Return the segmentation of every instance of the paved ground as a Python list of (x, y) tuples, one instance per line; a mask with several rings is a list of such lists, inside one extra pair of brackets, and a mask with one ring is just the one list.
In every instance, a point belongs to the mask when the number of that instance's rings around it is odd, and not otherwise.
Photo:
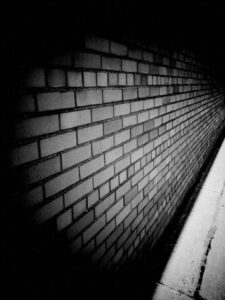
[(160, 280), (158, 281), (156, 289), (152, 299), (155, 300), (185, 300), (192, 299), (221, 300), (225, 300), (225, 140), (224, 140), (217, 155), (198, 196), (175, 245)]

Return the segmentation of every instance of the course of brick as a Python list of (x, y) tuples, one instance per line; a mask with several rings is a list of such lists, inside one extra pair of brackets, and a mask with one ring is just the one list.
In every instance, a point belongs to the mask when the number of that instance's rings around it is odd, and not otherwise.
[(11, 169), (16, 182), (13, 195), (22, 202), (33, 222), (40, 226), (50, 221), (55, 223), (55, 233), (59, 232), (67, 238), (69, 247), (73, 254), (82, 252), (90, 256), (93, 261), (103, 266), (119, 266), (138, 255), (146, 244), (150, 249), (156, 242), (170, 221), (186, 193), (193, 183), (201, 167), (225, 125), (225, 114), (224, 91), (210, 78), (205, 64), (188, 52), (174, 52), (163, 49), (141, 45), (119, 43), (100, 38), (86, 38), (83, 48), (76, 52), (72, 51), (63, 57), (56, 58), (46, 66), (39, 66), (32, 69), (21, 89), (16, 108), (18, 117), (15, 126), (15, 140), (11, 155)]

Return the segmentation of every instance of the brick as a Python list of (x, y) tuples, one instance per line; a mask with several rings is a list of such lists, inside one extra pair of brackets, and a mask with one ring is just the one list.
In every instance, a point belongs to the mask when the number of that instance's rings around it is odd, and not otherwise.
[(80, 183), (75, 187), (71, 190), (66, 193), (65, 196), (65, 206), (67, 207), (76, 202), (84, 196), (92, 191), (93, 188), (92, 181), (93, 180), (89, 179), (85, 181), (81, 183)]
[(135, 186), (127, 193), (126, 194), (124, 198), (124, 204), (127, 205), (137, 194), (138, 193), (137, 186)]
[(58, 135), (44, 139), (40, 141), (41, 152), (41, 156), (44, 157), (70, 148), (76, 146), (76, 136), (75, 132), (68, 132), (70, 133), (66, 133)]
[(116, 220), (116, 226), (118, 226), (128, 215), (131, 211), (131, 207), (132, 206), (128, 205), (126, 206), (125, 206), (121, 212), (117, 215)]
[(149, 115), (149, 116), (151, 119), (155, 118), (159, 115), (159, 111), (157, 108), (155, 109), (150, 110)]
[(151, 141), (151, 142), (144, 146), (144, 155), (150, 152), (153, 148), (153, 141)]
[(48, 83), (49, 87), (62, 87), (66, 86), (66, 82), (65, 71), (61, 69), (52, 69), (48, 71)]
[(138, 72), (142, 73), (146, 73), (146, 75), (149, 71), (149, 65), (147, 64), (142, 63), (138, 63)]
[(160, 91), (158, 87), (150, 87), (150, 95), (151, 97), (158, 96)]
[(138, 90), (138, 96), (141, 98), (148, 97), (149, 95), (149, 87), (139, 87)]
[(82, 87), (82, 74), (81, 72), (69, 71), (67, 73), (67, 78), (68, 86), (71, 87)]
[(144, 123), (144, 132), (149, 131), (154, 128), (154, 120), (150, 120)]
[(85, 39), (85, 44), (86, 48), (87, 48), (98, 51), (103, 52), (109, 52), (109, 41), (105, 39), (97, 37), (89, 37)]
[(86, 87), (95, 87), (97, 83), (96, 80), (96, 73), (92, 72), (85, 72), (83, 73), (84, 85)]
[(97, 85), (100, 86), (107, 86), (108, 82), (107, 75), (107, 73), (102, 72), (98, 72), (97, 75)]
[(152, 107), (154, 107), (154, 103), (155, 103), (154, 99), (150, 99), (143, 101), (144, 103), (144, 109), (154, 108)]
[(102, 94), (101, 90), (84, 90), (76, 92), (76, 99), (77, 105), (78, 107), (82, 106), (93, 105), (101, 104), (102, 102)]
[(133, 86), (134, 84), (134, 74), (130, 73), (132, 74), (128, 73), (127, 76), (127, 85)]
[(94, 173), (100, 169), (104, 167), (104, 157), (103, 155), (91, 160), (84, 164), (80, 167), (80, 173), (81, 179), (82, 179)]
[(127, 127), (133, 125), (135, 125), (137, 122), (137, 117), (136, 115), (133, 115), (123, 118), (123, 127)]
[(119, 176), (120, 184), (127, 180), (127, 171), (125, 170), (119, 174)]
[(138, 123), (142, 123), (148, 120), (149, 119), (148, 112), (149, 111), (145, 111), (145, 112), (138, 113)]
[(143, 86), (148, 85), (148, 79), (147, 75), (141, 75), (141, 85)]
[(126, 85), (126, 74), (124, 73), (119, 73), (118, 75), (119, 85)]
[(45, 184), (46, 194), (47, 197), (51, 196), (59, 192), (69, 186), (77, 182), (79, 179), (78, 169), (76, 168), (73, 169), (62, 174), (56, 177), (49, 181)]
[(162, 123), (162, 118), (160, 117), (155, 119), (154, 120), (154, 127), (157, 127), (161, 125)]
[(81, 144), (86, 142), (89, 141), (96, 139), (103, 136), (103, 129), (102, 125), (95, 125), (90, 127), (79, 129), (78, 130), (78, 143)]
[(153, 76), (149, 75), (148, 76), (148, 80), (147, 78), (148, 84), (148, 85), (152, 85), (153, 83)]
[[(139, 159), (139, 161), (135, 163), (134, 168), (135, 168), (135, 172), (139, 171), (141, 167), (141, 162)], [(143, 158), (142, 157), (142, 159), (143, 159)]]
[(123, 199), (119, 200), (121, 201), (117, 201), (109, 210), (108, 209), (106, 214), (107, 222), (109, 222), (113, 217), (114, 219), (114, 215), (115, 217), (123, 207)]
[(118, 240), (116, 244), (118, 249), (119, 248), (124, 244), (125, 240), (126, 241), (130, 234), (131, 228), (127, 228), (129, 229), (125, 230)]
[(72, 223), (72, 212), (70, 208), (69, 210), (68, 210), (62, 214), (57, 218), (57, 230), (60, 231), (64, 229), (66, 227)]
[(162, 75), (167, 75), (167, 68), (165, 67), (159, 66), (159, 74)]
[(81, 111), (77, 111), (60, 114), (60, 121), (61, 129), (67, 129), (71, 128), (76, 127), (87, 124), (91, 122), (91, 115), (90, 110), (79, 110)]
[(123, 155), (122, 146), (117, 148), (116, 148), (106, 153), (105, 156), (106, 164), (109, 164), (114, 161), (121, 157)]
[(34, 160), (38, 159), (39, 155), (38, 154), (38, 147), (37, 142), (33, 142), (35, 143), (32, 143), (15, 148), (11, 151), (10, 160), (10, 165), (13, 166), (17, 166)]
[(144, 175), (148, 174), (151, 170), (152, 172), (153, 166), (153, 162), (152, 162), (148, 164), (144, 167)]
[(131, 154), (131, 162), (133, 163), (139, 159), (143, 156), (143, 148), (137, 150)]
[(137, 148), (137, 140), (135, 139), (133, 140), (132, 140), (129, 142), (125, 144), (124, 145), (124, 154), (128, 153), (129, 152), (130, 152), (136, 148)]
[(74, 108), (75, 106), (74, 93), (72, 92), (53, 92), (51, 93), (41, 93), (37, 95), (37, 99), (38, 109), (40, 111), (45, 111), (63, 109), (70, 108)]
[(143, 145), (147, 143), (149, 139), (149, 137), (148, 133), (147, 133), (143, 135), (138, 138), (138, 147)]
[(62, 197), (60, 197), (48, 203), (37, 210), (34, 213), (32, 217), (32, 218), (34, 222), (35, 223), (39, 225), (47, 221), (59, 213), (63, 208), (63, 201)]
[(104, 227), (106, 222), (105, 220), (105, 216), (104, 215), (94, 223), (83, 233), (83, 237), (84, 243), (86, 243), (92, 238)]
[(133, 209), (129, 215), (128, 215), (124, 221), (124, 228), (126, 229), (135, 219), (137, 215), (137, 209)]
[(88, 196), (88, 208), (89, 208), (95, 204), (99, 199), (99, 195), (98, 190), (96, 190), (89, 195)]
[(111, 106), (106, 106), (108, 107), (103, 107), (97, 108), (92, 110), (92, 118), (93, 122), (101, 121), (104, 120), (109, 119), (113, 117), (113, 107)]
[(122, 91), (119, 89), (107, 89), (103, 91), (103, 95), (104, 103), (120, 101), (122, 100)]
[(143, 110), (144, 106), (143, 108), (143, 101), (135, 101), (137, 102), (132, 102), (131, 105), (131, 112), (135, 112), (138, 111)]
[(128, 157), (125, 157), (119, 161), (115, 164), (115, 170), (116, 174), (118, 173), (129, 166), (130, 164), (130, 156), (126, 156)]
[(128, 181), (121, 186), (120, 187), (116, 192), (116, 199), (118, 200), (128, 192), (131, 187), (131, 181)]
[(128, 60), (122, 60), (122, 70), (126, 72), (137, 72), (137, 63), (136, 61)]
[(145, 176), (138, 184), (138, 191), (140, 191), (147, 185), (148, 181), (148, 176)]
[(155, 65), (151, 64), (149, 67), (149, 73), (153, 75), (158, 75), (159, 73), (159, 67)]
[(109, 73), (108, 76), (109, 80), (109, 84), (110, 86), (114, 86), (118, 85), (118, 78), (117, 73)]
[(55, 158), (44, 161), (34, 165), (29, 168), (24, 170), (23, 173), (23, 182), (27, 184), (30, 184), (39, 181), (52, 175), (60, 171), (60, 161), (59, 157), (55, 157)]
[(158, 128), (151, 130), (150, 135), (150, 139), (152, 140), (156, 138), (157, 136), (158, 138)]
[(40, 68), (34, 68), (29, 74), (25, 83), (26, 86), (29, 87), (44, 87), (46, 85), (45, 80), (45, 73), (44, 69)]
[(110, 134), (114, 132), (119, 131), (122, 127), (122, 121), (121, 119), (117, 119), (117, 120), (110, 121), (104, 124), (104, 135)]
[(144, 50), (143, 55), (143, 59), (150, 62), (153, 62), (153, 54), (148, 52), (145, 52)]
[(123, 92), (123, 100), (129, 100), (136, 99), (137, 97), (137, 88), (126, 88), (128, 89), (124, 89)]
[(128, 140), (130, 139), (130, 130), (127, 130), (123, 131), (115, 135), (115, 146), (119, 145), (119, 144), (123, 143)]
[(54, 132), (59, 130), (59, 126), (58, 117), (57, 115), (50, 115), (52, 116), (47, 116), (32, 118), (21, 121), (20, 122), (16, 124), (16, 132), (15, 130), (16, 137), (21, 138), (27, 138), (41, 135)]
[(112, 232), (115, 228), (115, 221), (113, 220), (96, 236), (96, 244), (99, 245), (105, 240), (107, 239), (107, 238)]
[(119, 176), (118, 176), (114, 177), (114, 178), (110, 180), (110, 185), (111, 191), (115, 189), (119, 184)]
[(85, 145), (85, 146), (77, 148), (62, 154), (62, 163), (63, 169), (64, 169), (77, 164), (91, 157), (91, 145)]
[(36, 110), (35, 105), (34, 96), (32, 95), (22, 95), (22, 96), (18, 98), (18, 100), (15, 104), (15, 110), (18, 112), (34, 112)]
[(159, 90), (159, 95), (166, 95), (167, 93), (167, 87), (160, 87)]
[(84, 199), (76, 203), (75, 204), (73, 207), (73, 218), (74, 220), (78, 218), (80, 216), (85, 213), (87, 213), (86, 199)]
[(95, 214), (97, 218), (109, 209), (110, 205), (111, 207), (112, 205), (115, 201), (115, 194), (113, 193), (110, 195), (105, 199), (100, 202), (95, 208)]
[(131, 204), (132, 209), (134, 209), (137, 205), (138, 207), (139, 202), (140, 204), (143, 199), (143, 191), (142, 191), (140, 192), (132, 199)]
[(107, 57), (102, 57), (102, 68), (107, 70), (111, 70), (120, 71), (121, 69), (121, 60), (117, 58)]
[(75, 67), (85, 68), (89, 68), (100, 69), (101, 67), (101, 60), (100, 55), (98, 55), (90, 53), (76, 53), (74, 56), (74, 61)]
[(143, 212), (141, 212), (135, 219), (133, 223), (132, 224), (132, 230), (134, 230), (136, 228), (143, 218)]
[(109, 186), (109, 182), (106, 183), (102, 186), (101, 187), (99, 193), (100, 191), (100, 198), (102, 198), (109, 193), (110, 189)]
[(119, 116), (127, 114), (131, 113), (130, 112), (130, 104), (126, 103), (127, 104), (122, 104), (116, 105), (114, 106), (114, 110), (115, 116)]
[(111, 43), (110, 41), (110, 52), (117, 55), (122, 56), (126, 56), (128, 51), (126, 46), (112, 41)]
[(108, 180), (114, 176), (114, 168), (113, 166), (109, 166), (109, 167), (100, 172), (94, 176), (94, 188), (95, 188)]
[(68, 228), (67, 232), (67, 236), (69, 240), (73, 239), (75, 237), (91, 224), (94, 220), (94, 214), (92, 210), (91, 211), (87, 213), (81, 218), (77, 221), (71, 226)]
[(107, 247), (110, 248), (121, 235), (123, 232), (123, 225), (121, 224), (117, 227), (116, 228), (107, 240), (106, 243)]
[(141, 83), (141, 78), (140, 74), (135, 74), (135, 79), (134, 77), (135, 83), (135, 85), (140, 85)]
[(124, 251), (128, 251), (127, 250), (131, 245), (133, 243), (137, 236), (137, 232), (135, 230), (129, 237), (124, 245)]
[(106, 138), (99, 141), (93, 143), (92, 145), (93, 153), (94, 155), (104, 152), (109, 149), (113, 147), (114, 143), (113, 142), (113, 138), (112, 136), (107, 138)]

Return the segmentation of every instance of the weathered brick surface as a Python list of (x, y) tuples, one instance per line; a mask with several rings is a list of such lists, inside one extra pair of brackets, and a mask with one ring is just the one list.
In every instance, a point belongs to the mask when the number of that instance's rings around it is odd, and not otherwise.
[(57, 58), (47, 67), (34, 67), (23, 87), (16, 106), (16, 119), (14, 144), (10, 156), (10, 166), (16, 180), (16, 193), (24, 206), (31, 213), (36, 224), (47, 223), (50, 219), (55, 229), (67, 238), (72, 253), (83, 252), (94, 260), (110, 266), (119, 265), (138, 253), (148, 240), (155, 245), (192, 183), (224, 126), (225, 115), (224, 104), (224, 90), (218, 87), (213, 78), (205, 76), (206, 65), (202, 64), (192, 55), (186, 52), (166, 55), (159, 49), (124, 44), (106, 39), (89, 37), (84, 40), (84, 49), (74, 53), (72, 48), (73, 61)]

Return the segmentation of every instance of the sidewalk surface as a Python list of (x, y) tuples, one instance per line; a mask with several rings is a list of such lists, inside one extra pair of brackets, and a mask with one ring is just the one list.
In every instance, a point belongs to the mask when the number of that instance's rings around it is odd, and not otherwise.
[(152, 300), (184, 300), (193, 299), (216, 300), (225, 300), (225, 140), (224, 140), (196, 201), (176, 244), (160, 280), (157, 284), (157, 286)]

